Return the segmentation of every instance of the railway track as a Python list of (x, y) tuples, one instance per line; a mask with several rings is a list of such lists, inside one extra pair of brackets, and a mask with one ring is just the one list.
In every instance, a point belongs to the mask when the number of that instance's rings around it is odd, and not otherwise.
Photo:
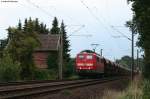
[(0, 84), (0, 99), (17, 99), (15, 98), (19, 99), (22, 98), (29, 99), (31, 97), (38, 96), (39, 94), (39, 96), (43, 94), (49, 94), (60, 91), (66, 89), (81, 87), (85, 86), (98, 84), (107, 82), (121, 79), (119, 78), (104, 78), (102, 79), (92, 79), (76, 80), (72, 80), (56, 81), (40, 81), (24, 82), (18, 82), (8, 83), (8, 84), (6, 83)]

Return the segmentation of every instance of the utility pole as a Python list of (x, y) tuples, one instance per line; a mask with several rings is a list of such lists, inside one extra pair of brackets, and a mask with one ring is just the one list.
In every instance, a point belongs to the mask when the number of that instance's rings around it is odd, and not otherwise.
[(134, 70), (134, 34), (133, 23), (131, 27), (132, 31), (132, 42), (131, 47), (132, 45), (131, 49), (132, 47), (132, 59), (131, 72), (131, 79), (133, 82)]
[(139, 50), (137, 48), (137, 68), (139, 68)]
[(63, 32), (60, 32), (60, 37), (59, 50), (59, 68), (58, 66), (59, 72), (59, 79), (62, 80), (63, 78), (63, 69), (62, 71), (63, 67)]
[(2, 46), (2, 40), (0, 40), (0, 60), (2, 57), (2, 48), (3, 44)]
[[(131, 80), (133, 80), (134, 72), (134, 30), (133, 23), (128, 26), (129, 27), (130, 27), (132, 34), (132, 38), (131, 39), (125, 35), (121, 32), (117, 30), (118, 32), (119, 33), (124, 37), (131, 41), (131, 54), (132, 58), (131, 71)], [(116, 30), (114, 27), (113, 28)], [(120, 36), (119, 35), (119, 37), (120, 37)], [(117, 36), (117, 38), (118, 38), (118, 37)]]

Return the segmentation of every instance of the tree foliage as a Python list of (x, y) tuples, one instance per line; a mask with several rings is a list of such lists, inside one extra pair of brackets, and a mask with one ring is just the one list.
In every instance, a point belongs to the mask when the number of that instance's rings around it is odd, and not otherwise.
[(131, 68), (131, 64), (132, 58), (129, 56), (123, 56), (120, 60), (116, 60), (117, 63), (121, 64), (126, 67), (129, 68)]
[[(8, 41), (6, 49), (6, 51), (4, 52), (9, 53), (9, 54), (12, 59), (12, 60), (14, 63), (16, 62), (20, 64), (21, 68), (20, 74), (22, 79), (33, 79), (36, 77), (44, 77), (39, 75), (35, 76), (38, 72), (41, 74), (46, 75), (42, 73), (45, 71), (39, 71), (36, 72), (32, 55), (36, 47), (40, 46), (40, 43), (38, 38), (39, 34), (43, 34), (48, 35), (48, 33), (51, 33), (51, 35), (60, 34), (60, 32), (63, 33), (63, 54), (64, 52), (63, 57), (65, 66), (69, 66), (67, 65), (70, 59), (69, 51), (69, 41), (67, 40), (67, 36), (64, 23), (62, 21), (61, 27), (59, 27), (58, 22), (56, 16), (52, 24), (54, 26), (49, 30), (46, 25), (47, 24), (41, 23), (40, 23), (38, 19), (32, 20), (31, 18), (27, 19), (26, 18), (23, 25), (20, 19), (18, 25), (14, 27), (10, 27), (6, 30), (8, 30)], [(55, 70), (55, 76), (57, 72), (58, 74), (58, 52), (54, 53), (49, 54), (47, 63), (48, 65), (49, 70)], [(68, 67), (63, 67), (66, 68)]]
[(150, 90), (149, 92), (150, 88), (150, 81), (149, 80), (145, 80), (143, 83), (143, 94), (142, 99), (150, 99)]
[(34, 72), (34, 76), (35, 80), (52, 80), (58, 78), (56, 74), (57, 74), (54, 70), (44, 69), (35, 69)]
[(2, 82), (15, 81), (20, 80), (20, 76), (21, 68), (19, 63), (15, 62), (13, 62), (13, 61), (9, 55), (5, 55), (1, 60), (0, 58), (0, 81)]
[(63, 20), (60, 27), (60, 33), (63, 34), (63, 63), (64, 73), (67, 74), (69, 74), (67, 73), (71, 71), (69, 71), (70, 67), (68, 66), (72, 65), (70, 63), (70, 54), (69, 53), (70, 51), (69, 46), (70, 48), (68, 37), (67, 39), (67, 34)]
[(54, 17), (54, 19), (52, 23), (52, 27), (50, 31), (51, 34), (59, 34), (60, 30), (59, 26), (58, 25), (58, 21), (56, 17)]
[[(64, 73), (66, 73), (69, 67), (68, 68), (68, 64), (71, 64), (69, 63), (70, 61), (70, 52), (69, 54), (70, 51), (69, 46), (70, 48), (68, 37), (67, 39), (67, 34), (63, 20), (60, 27), (59, 26), (57, 18), (55, 17), (52, 23), (52, 27), (50, 32), (52, 35), (55, 34), (59, 34), (61, 36), (62, 33), (63, 35), (63, 69)], [(53, 53), (55, 54), (49, 54), (48, 60), (47, 64), (48, 62), (48, 64), (49, 69), (55, 69), (58, 73), (57, 68), (58, 70), (58, 61), (59, 61), (58, 57), (58, 53)]]
[(65, 77), (69, 77), (75, 75), (76, 74), (75, 69), (75, 59), (73, 58), (71, 58), (69, 62), (67, 62), (65, 71), (64, 75)]
[(150, 78), (150, 71), (149, 73), (150, 69), (150, 45), (149, 47), (150, 41), (150, 1), (148, 0), (127, 0), (132, 2), (132, 9), (134, 13), (132, 22), (134, 25), (135, 27), (136, 25), (136, 29), (139, 35), (138, 40), (139, 38), (138, 45), (144, 49), (144, 55), (145, 53), (144, 57), (145, 63), (144, 69), (144, 73), (143, 71), (145, 77), (148, 78)]
[(4, 57), (3, 56), (4, 50), (8, 42), (8, 39), (1, 39), (0, 42), (0, 58)]
[(66, 33), (64, 22), (62, 21), (60, 29), (61, 32), (59, 32), (63, 34), (63, 58), (65, 62), (69, 62), (70, 58), (70, 53), (69, 55), (70, 50), (69, 47), (70, 47), (68, 38), (67, 37), (67, 31)]
[[(50, 53), (48, 56), (47, 62), (48, 68), (49, 70), (53, 70), (58, 73), (58, 65), (59, 61), (58, 54), (60, 53), (56, 52), (52, 52), (54, 53)], [(54, 17), (54, 19), (52, 23), (52, 28), (50, 30), (50, 34), (53, 35), (60, 34), (60, 29), (58, 25), (58, 21), (56, 17)]]
[[(132, 58), (129, 56), (124, 56), (120, 59), (116, 60), (116, 63), (118, 63), (124, 66), (124, 67), (131, 68)], [(140, 58), (139, 57), (138, 62), (137, 64), (137, 59), (134, 59), (135, 66), (134, 67), (135, 69), (139, 69), (142, 70), (143, 68), (143, 60), (144, 59)], [(137, 67), (138, 66), (140, 67)]]
[(29, 19), (25, 19), (24, 24), (23, 26), (20, 20), (17, 26), (15, 27), (9, 27), (8, 30), (8, 42), (9, 42), (7, 46), (7, 51), (10, 55), (14, 62), (19, 62), (21, 65), (22, 70), (21, 73), (21, 77), (24, 79), (33, 79), (34, 75), (33, 72), (34, 68), (34, 64), (32, 55), (36, 47), (40, 46), (40, 44), (38, 38), (38, 34), (44, 34), (49, 32), (47, 28), (46, 27), (43, 23), (40, 24), (38, 20), (39, 19), (33, 20), (30, 17)]
[(48, 67), (48, 69), (53, 70), (57, 72), (58, 72), (58, 60), (59, 62), (58, 57), (58, 53), (57, 52), (53, 53), (55, 52), (51, 53), (48, 55), (47, 63)]

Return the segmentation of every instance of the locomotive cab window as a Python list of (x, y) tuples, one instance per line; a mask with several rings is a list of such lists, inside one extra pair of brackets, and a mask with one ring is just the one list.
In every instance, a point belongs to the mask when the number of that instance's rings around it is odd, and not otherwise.
[(79, 55), (78, 57), (79, 59), (83, 59), (85, 57), (83, 55)]
[(87, 57), (85, 58), (89, 59), (93, 59), (93, 56), (91, 55), (87, 55)]

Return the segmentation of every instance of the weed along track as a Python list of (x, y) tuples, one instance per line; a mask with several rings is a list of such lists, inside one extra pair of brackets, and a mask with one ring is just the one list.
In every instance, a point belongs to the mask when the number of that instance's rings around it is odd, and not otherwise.
[(81, 87), (93, 85), (98, 84), (109, 82), (117, 80), (119, 80), (122, 78), (105, 78), (101, 79), (91, 79), (77, 80), (73, 80), (51, 81), (39, 81), (25, 82), (21, 82), (15, 83), (15, 82), (11, 84), (12, 83), (1, 84), (0, 89), (0, 99), (17, 98), (25, 98), (29, 99), (34, 97), (41, 96), (45, 94), (50, 94), (58, 92), (65, 89), (79, 88)]

